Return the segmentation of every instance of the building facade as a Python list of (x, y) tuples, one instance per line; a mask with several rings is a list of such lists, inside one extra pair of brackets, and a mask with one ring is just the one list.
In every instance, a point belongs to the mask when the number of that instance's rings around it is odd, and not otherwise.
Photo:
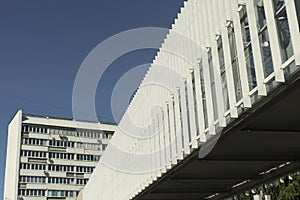
[(300, 13), (300, 0), (187, 0), (181, 9), (146, 75), (123, 117), (115, 134), (90, 180), (83, 192), (83, 200), (104, 199), (126, 200), (134, 198), (182, 160), (219, 133), (221, 129), (227, 126), (260, 101), (272, 93), (273, 89), (283, 84), (294, 74), (299, 71), (300, 61), (299, 31)]
[(101, 156), (107, 145), (109, 140), (114, 132), (116, 127), (112, 124), (97, 123), (50, 117), (45, 117), (23, 114), (20, 109), (14, 117), (9, 125), (8, 130), (7, 155), (6, 163), (4, 197), (5, 200), (38, 200), (63, 199), (74, 200), (80, 191), (89, 179)]

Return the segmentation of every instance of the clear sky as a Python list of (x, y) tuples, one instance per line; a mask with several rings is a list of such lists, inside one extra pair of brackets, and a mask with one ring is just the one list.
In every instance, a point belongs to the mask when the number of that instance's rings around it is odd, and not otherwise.
[[(22, 109), (27, 113), (65, 117), (72, 117), (72, 90), (75, 77), (81, 64), (90, 51), (102, 41), (113, 35), (129, 29), (143, 27), (160, 27), (169, 28), (183, 3), (184, 0), (75, 0), (0, 0), (0, 137), (0, 200), (3, 196), (3, 188), (7, 133), (7, 125), (17, 110)], [(121, 76), (131, 68), (144, 63), (151, 63), (157, 50), (145, 49), (126, 54), (114, 62), (105, 73), (105, 78), (99, 82), (96, 98), (96, 104), (97, 113), (102, 121), (113, 121), (110, 106), (110, 97), (115, 84)], [(142, 80), (142, 76), (136, 78)]]

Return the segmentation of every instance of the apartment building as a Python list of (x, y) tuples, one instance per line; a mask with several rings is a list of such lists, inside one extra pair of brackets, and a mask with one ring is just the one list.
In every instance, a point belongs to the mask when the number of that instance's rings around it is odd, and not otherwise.
[(5, 178), (4, 195), (4, 200), (14, 200), (18, 199), (27, 200), (55, 200), (60, 199), (73, 200), (88, 181), (91, 175), (116, 128), (114, 124), (95, 122), (78, 121), (73, 119), (67, 119), (52, 117), (48, 117), (24, 114), (19, 110), (14, 117), (8, 127), (8, 136)]

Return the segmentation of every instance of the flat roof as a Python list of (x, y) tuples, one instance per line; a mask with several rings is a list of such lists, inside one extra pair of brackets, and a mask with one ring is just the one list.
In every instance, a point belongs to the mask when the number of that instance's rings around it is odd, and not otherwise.
[(23, 113), (23, 116), (26, 117), (34, 117), (39, 118), (52, 119), (65, 120), (72, 121), (83, 122), (94, 123), (98, 123), (100, 122), (102, 124), (113, 125), (117, 125), (117, 123), (115, 122), (100, 121), (84, 120), (80, 119), (80, 120), (73, 118), (69, 118), (53, 116), (49, 116), (43, 115), (33, 114)]

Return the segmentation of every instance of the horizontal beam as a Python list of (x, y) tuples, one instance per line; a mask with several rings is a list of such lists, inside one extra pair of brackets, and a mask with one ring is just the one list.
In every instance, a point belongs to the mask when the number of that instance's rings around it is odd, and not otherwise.
[(239, 131), (242, 133), (249, 134), (257, 134), (255, 133), (260, 134), (300, 134), (300, 131), (296, 130), (261, 130), (247, 129), (243, 129)]
[(249, 177), (243, 176), (238, 176), (234, 177), (204, 177), (186, 178), (173, 178), (168, 181), (177, 182), (192, 182), (209, 181), (219, 181), (236, 180), (246, 180), (244, 179), (251, 180), (255, 180), (264, 178), (261, 176), (253, 176)]
[[(255, 162), (259, 163), (270, 162), (287, 162), (291, 161), (298, 162), (300, 161), (300, 159), (292, 159), (276, 158), (272, 158), (272, 155), (270, 155), (269, 159), (268, 157), (262, 158), (246, 158), (244, 157), (249, 157), (251, 156), (246, 155), (248, 156), (243, 156), (244, 158), (232, 157), (212, 158), (202, 158), (198, 159), (198, 162), (204, 162), (202, 163), (209, 162), (242, 162), (240, 163), (244, 162), (255, 163)], [(255, 157), (254, 155), (251, 157)]]
[(231, 190), (225, 188), (219, 189), (199, 189), (196, 191), (188, 191), (190, 190), (184, 191), (166, 191), (168, 190), (164, 191), (155, 191), (155, 190), (150, 192), (149, 194), (153, 194), (157, 195), (162, 194), (199, 194), (216, 193), (227, 193), (231, 191)]

